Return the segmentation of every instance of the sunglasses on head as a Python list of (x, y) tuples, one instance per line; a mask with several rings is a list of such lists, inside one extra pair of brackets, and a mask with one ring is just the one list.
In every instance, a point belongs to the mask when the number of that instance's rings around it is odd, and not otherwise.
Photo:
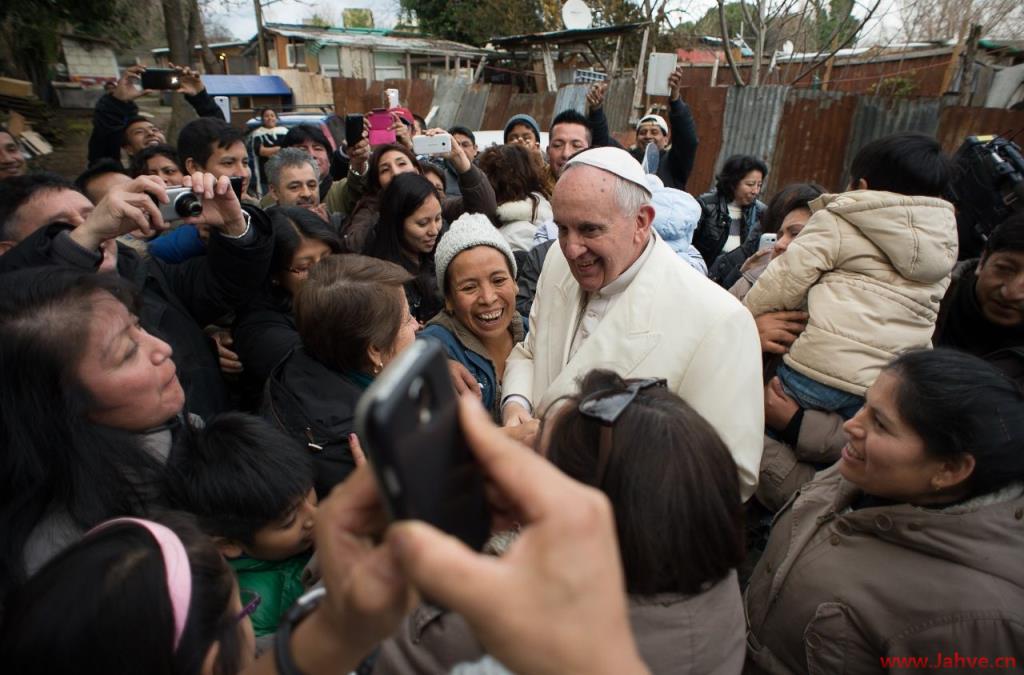
[(635, 399), (640, 392), (652, 387), (667, 388), (667, 381), (662, 378), (647, 378), (628, 381), (625, 387), (608, 388), (589, 394), (580, 401), (577, 407), (580, 414), (586, 418), (595, 420), (601, 423), (598, 461), (593, 486), (600, 488), (603, 482), (612, 446), (612, 428), (624, 411)]

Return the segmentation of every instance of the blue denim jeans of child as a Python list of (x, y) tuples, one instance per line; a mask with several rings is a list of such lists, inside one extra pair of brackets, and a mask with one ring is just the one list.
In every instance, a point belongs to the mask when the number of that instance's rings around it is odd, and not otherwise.
[(819, 382), (781, 364), (776, 371), (784, 391), (797, 402), (801, 408), (835, 412), (847, 420), (853, 417), (864, 404), (864, 398), (860, 396), (837, 389)]

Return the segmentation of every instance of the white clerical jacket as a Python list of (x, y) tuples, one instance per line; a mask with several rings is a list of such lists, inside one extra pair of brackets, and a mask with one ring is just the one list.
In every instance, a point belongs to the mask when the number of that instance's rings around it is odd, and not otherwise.
[(741, 495), (744, 500), (754, 495), (763, 447), (764, 413), (760, 343), (753, 317), (734, 297), (683, 262), (660, 237), (640, 271), (570, 361), (568, 356), (584, 295), (557, 244), (547, 255), (530, 315), (528, 337), (514, 348), (507, 362), (503, 380), (503, 394), (525, 396), (539, 417), (559, 397), (576, 393), (581, 377), (594, 368), (610, 369), (625, 378), (660, 377), (714, 427), (729, 448), (739, 470)]

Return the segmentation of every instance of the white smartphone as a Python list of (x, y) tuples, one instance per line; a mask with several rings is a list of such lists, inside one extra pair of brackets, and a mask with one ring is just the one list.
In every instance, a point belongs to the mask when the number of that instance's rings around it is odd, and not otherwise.
[(646, 85), (646, 94), (653, 96), (669, 96), (668, 78), (677, 67), (677, 55), (673, 53), (650, 53)]
[(452, 151), (452, 136), (448, 134), (440, 134), (431, 136), (422, 135), (413, 137), (413, 152), (417, 155), (431, 155), (446, 154)]
[(762, 251), (766, 249), (770, 249), (774, 247), (777, 241), (777, 233), (766, 233), (761, 235), (759, 240), (758, 251)]

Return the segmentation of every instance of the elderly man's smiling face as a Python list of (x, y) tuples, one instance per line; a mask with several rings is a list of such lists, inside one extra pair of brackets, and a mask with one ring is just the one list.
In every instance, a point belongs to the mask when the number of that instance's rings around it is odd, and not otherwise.
[(559, 244), (575, 279), (585, 292), (596, 292), (616, 279), (638, 259), (648, 242), (654, 213), (653, 208), (647, 205), (631, 213), (621, 207), (616, 190), (617, 177), (610, 173), (589, 165), (569, 165), (557, 183), (552, 200), (552, 206), (559, 233)]

